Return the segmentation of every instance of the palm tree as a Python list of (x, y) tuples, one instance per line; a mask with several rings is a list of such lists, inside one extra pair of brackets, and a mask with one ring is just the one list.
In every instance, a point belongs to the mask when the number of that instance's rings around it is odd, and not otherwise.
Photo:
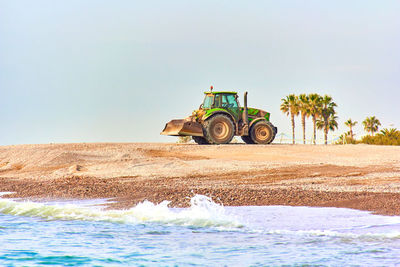
[(299, 109), (298, 98), (296, 95), (292, 94), (291, 94), (281, 99), (282, 103), (280, 107), (280, 110), (287, 115), (291, 117), (292, 128), (293, 144), (295, 144), (295, 122), (294, 118), (299, 114)]
[(399, 138), (400, 136), (400, 131), (395, 128), (389, 128), (391, 129), (384, 128), (386, 129), (381, 130), (379, 134), (386, 137), (393, 138)]
[(349, 127), (349, 132), (351, 140), (352, 139), (354, 138), (353, 130), (351, 129), (359, 122), (355, 121), (353, 122), (350, 117), (345, 123), (345, 125)]
[(338, 118), (333, 112), (328, 118), (327, 120), (323, 119), (324, 120), (317, 120), (317, 125), (318, 129), (322, 130), (323, 128), (325, 135), (325, 144), (327, 144), (327, 140), (328, 130), (333, 131), (338, 128), (337, 118), (338, 120)]
[(324, 132), (325, 144), (327, 144), (327, 140), (328, 132), (330, 129), (330, 125), (329, 125), (331, 117), (335, 115), (336, 113), (334, 108), (338, 105), (332, 101), (332, 97), (328, 95), (325, 95), (325, 96), (321, 98), (321, 104), (320, 115), (324, 124), (323, 128)]
[(305, 125), (306, 117), (309, 117), (310, 115), (309, 109), (310, 111), (309, 104), (309, 97), (305, 94), (300, 94), (298, 99), (299, 101), (299, 110), (301, 114), (301, 118), (303, 133), (303, 144), (307, 143), (306, 142), (305, 131)]
[(369, 132), (373, 136), (375, 132), (377, 132), (381, 124), (379, 120), (374, 116), (370, 116), (372, 117), (368, 117), (362, 122), (364, 126), (365, 131)]
[(308, 95), (309, 103), (309, 116), (313, 117), (312, 118), (313, 124), (313, 143), (316, 144), (316, 131), (317, 127), (316, 126), (316, 122), (320, 115), (321, 96), (319, 94), (313, 93)]

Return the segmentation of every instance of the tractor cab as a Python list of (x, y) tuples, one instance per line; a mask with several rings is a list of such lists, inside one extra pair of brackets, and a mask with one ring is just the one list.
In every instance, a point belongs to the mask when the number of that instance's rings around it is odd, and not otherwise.
[(240, 106), (238, 101), (238, 97), (236, 92), (225, 92), (219, 91), (221, 92), (205, 92), (205, 96), (202, 106), (201, 104), (201, 109), (209, 110), (218, 109), (222, 109), (229, 113), (233, 116), (236, 121), (240, 118)]
[(237, 93), (235, 92), (205, 92), (205, 96), (202, 107), (203, 109), (220, 108), (239, 108), (239, 104), (237, 98)]

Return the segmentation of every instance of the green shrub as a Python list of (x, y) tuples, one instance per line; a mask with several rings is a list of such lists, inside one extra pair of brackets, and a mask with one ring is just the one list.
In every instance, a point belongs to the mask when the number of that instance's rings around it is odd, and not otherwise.
[(179, 136), (177, 143), (189, 143), (192, 139), (192, 137), (190, 136)]
[(343, 137), (342, 134), (339, 138), (334, 144), (340, 145), (343, 144), (356, 144), (356, 140), (351, 138), (352, 137), (345, 136), (347, 137)]
[(361, 143), (367, 144), (380, 145), (400, 145), (400, 131), (396, 129), (393, 128), (389, 129), (384, 129), (380, 131), (381, 132), (373, 136), (369, 135), (365, 136), (361, 139)]
[(353, 138), (352, 139), (350, 135), (348, 134), (350, 133), (345, 133), (341, 135), (340, 135), (339, 139), (334, 143), (337, 144), (356, 144), (357, 142), (357, 140)]

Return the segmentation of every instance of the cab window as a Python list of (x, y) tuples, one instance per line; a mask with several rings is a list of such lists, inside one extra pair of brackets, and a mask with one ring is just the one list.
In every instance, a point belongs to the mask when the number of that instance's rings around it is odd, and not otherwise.
[(221, 107), (226, 108), (238, 108), (238, 105), (236, 100), (235, 95), (229, 94), (224, 94), (222, 95), (218, 95), (220, 96), (216, 99), (220, 99)]
[(236, 100), (235, 95), (229, 94), (231, 95), (226, 95), (227, 103), (228, 103), (228, 107), (233, 108), (238, 108), (238, 105)]
[(215, 99), (214, 106), (218, 108), (222, 106), (222, 95), (218, 94), (216, 96), (215, 94)]
[(206, 109), (210, 109), (212, 107), (214, 100), (214, 96), (212, 95), (206, 95), (203, 103), (203, 108)]

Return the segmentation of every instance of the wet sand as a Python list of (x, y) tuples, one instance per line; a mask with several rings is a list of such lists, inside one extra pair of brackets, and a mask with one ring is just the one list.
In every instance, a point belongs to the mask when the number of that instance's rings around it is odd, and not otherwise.
[(215, 202), (233, 206), (254, 205), (281, 205), (306, 206), (342, 207), (366, 210), (385, 215), (400, 215), (400, 147), (388, 146), (346, 145), (251, 145), (237, 144), (213, 146), (201, 146), (192, 144), (136, 143), (81, 143), (79, 144), (56, 144), (0, 146), (0, 192), (15, 192), (4, 197), (29, 199), (33, 200), (107, 198), (111, 200), (108, 205), (111, 208), (129, 208), (141, 201), (148, 200), (156, 203), (166, 200), (171, 201), (170, 207), (187, 207), (193, 194), (202, 194), (212, 197)]

